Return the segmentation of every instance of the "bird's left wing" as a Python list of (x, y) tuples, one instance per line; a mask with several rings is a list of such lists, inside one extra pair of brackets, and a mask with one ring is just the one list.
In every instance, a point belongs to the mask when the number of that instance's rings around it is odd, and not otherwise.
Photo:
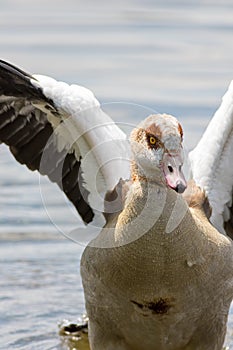
[(32, 170), (38, 170), (42, 175), (47, 175), (52, 182), (56, 182), (76, 208), (85, 223), (91, 222), (96, 214), (96, 216), (104, 210), (104, 198), (107, 191), (112, 190), (121, 178), (125, 179), (129, 178), (129, 163), (124, 160), (128, 158), (128, 144), (126, 140), (126, 136), (107, 114), (103, 112), (98, 102), (91, 91), (78, 85), (69, 85), (45, 76), (31, 75), (4, 61), (0, 61), (0, 142), (6, 143), (17, 160)]
[(233, 183), (233, 80), (226, 93), (223, 97), (221, 105), (211, 120), (206, 130), (198, 144), (195, 148), (189, 155), (191, 166), (192, 176), (198, 186), (205, 190), (212, 212), (210, 220), (215, 227), (222, 233), (226, 233), (233, 238), (233, 207), (232, 203)]

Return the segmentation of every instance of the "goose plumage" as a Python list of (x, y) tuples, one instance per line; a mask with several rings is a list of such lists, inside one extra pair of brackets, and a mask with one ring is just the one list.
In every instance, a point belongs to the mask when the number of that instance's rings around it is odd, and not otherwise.
[(37, 170), (59, 186), (77, 210), (84, 223), (98, 228), (98, 234), (86, 247), (81, 260), (81, 272), (89, 321), (89, 337), (91, 350), (209, 350), (220, 350), (224, 342), (228, 312), (233, 295), (233, 246), (230, 238), (233, 226), (232, 203), (233, 174), (232, 170), (233, 152), (233, 85), (231, 84), (220, 106), (199, 143), (190, 154), (192, 180), (187, 183), (182, 171), (183, 161), (183, 128), (174, 116), (163, 114), (156, 114), (148, 117), (132, 130), (129, 143), (125, 134), (102, 109), (91, 91), (76, 85), (69, 85), (41, 75), (31, 75), (4, 61), (0, 61), (0, 141), (8, 145), (16, 160), (33, 170)]

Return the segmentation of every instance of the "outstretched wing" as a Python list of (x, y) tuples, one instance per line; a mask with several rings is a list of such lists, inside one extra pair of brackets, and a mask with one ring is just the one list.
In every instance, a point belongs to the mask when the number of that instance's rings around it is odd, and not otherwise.
[(0, 61), (0, 142), (6, 143), (17, 160), (32, 170), (38, 170), (42, 175), (47, 175), (52, 182), (56, 182), (76, 208), (85, 223), (91, 222), (96, 215), (104, 210), (104, 199), (106, 192), (113, 189), (120, 178), (129, 178), (129, 164), (123, 160), (127, 158), (128, 147), (125, 135), (117, 126), (101, 109), (99, 103), (90, 90), (76, 85), (69, 85), (44, 76), (32, 76), (4, 61)]
[(232, 236), (233, 232), (233, 211), (232, 202), (233, 180), (233, 83), (232, 81), (227, 91), (223, 98), (222, 103), (210, 122), (200, 141), (194, 150), (189, 154), (191, 165), (192, 175), (197, 185), (204, 189), (208, 197), (210, 205), (212, 209), (212, 214), (210, 220), (215, 227), (221, 232)]

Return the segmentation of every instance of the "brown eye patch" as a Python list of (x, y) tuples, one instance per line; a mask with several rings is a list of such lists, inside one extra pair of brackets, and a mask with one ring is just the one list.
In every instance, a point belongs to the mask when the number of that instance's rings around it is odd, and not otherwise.
[(147, 133), (146, 135), (147, 139), (147, 141), (149, 148), (157, 149), (157, 148), (161, 147), (161, 143), (159, 139), (155, 136)]

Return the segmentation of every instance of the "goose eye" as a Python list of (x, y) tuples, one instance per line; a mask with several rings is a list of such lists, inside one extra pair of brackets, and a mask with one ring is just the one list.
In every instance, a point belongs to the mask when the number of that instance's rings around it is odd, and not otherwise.
[(160, 141), (156, 136), (150, 135), (147, 134), (147, 139), (148, 147), (150, 148), (157, 149), (157, 148), (162, 146)]
[(155, 137), (151, 136), (150, 135), (149, 141), (151, 145), (155, 145), (156, 144), (156, 140)]

